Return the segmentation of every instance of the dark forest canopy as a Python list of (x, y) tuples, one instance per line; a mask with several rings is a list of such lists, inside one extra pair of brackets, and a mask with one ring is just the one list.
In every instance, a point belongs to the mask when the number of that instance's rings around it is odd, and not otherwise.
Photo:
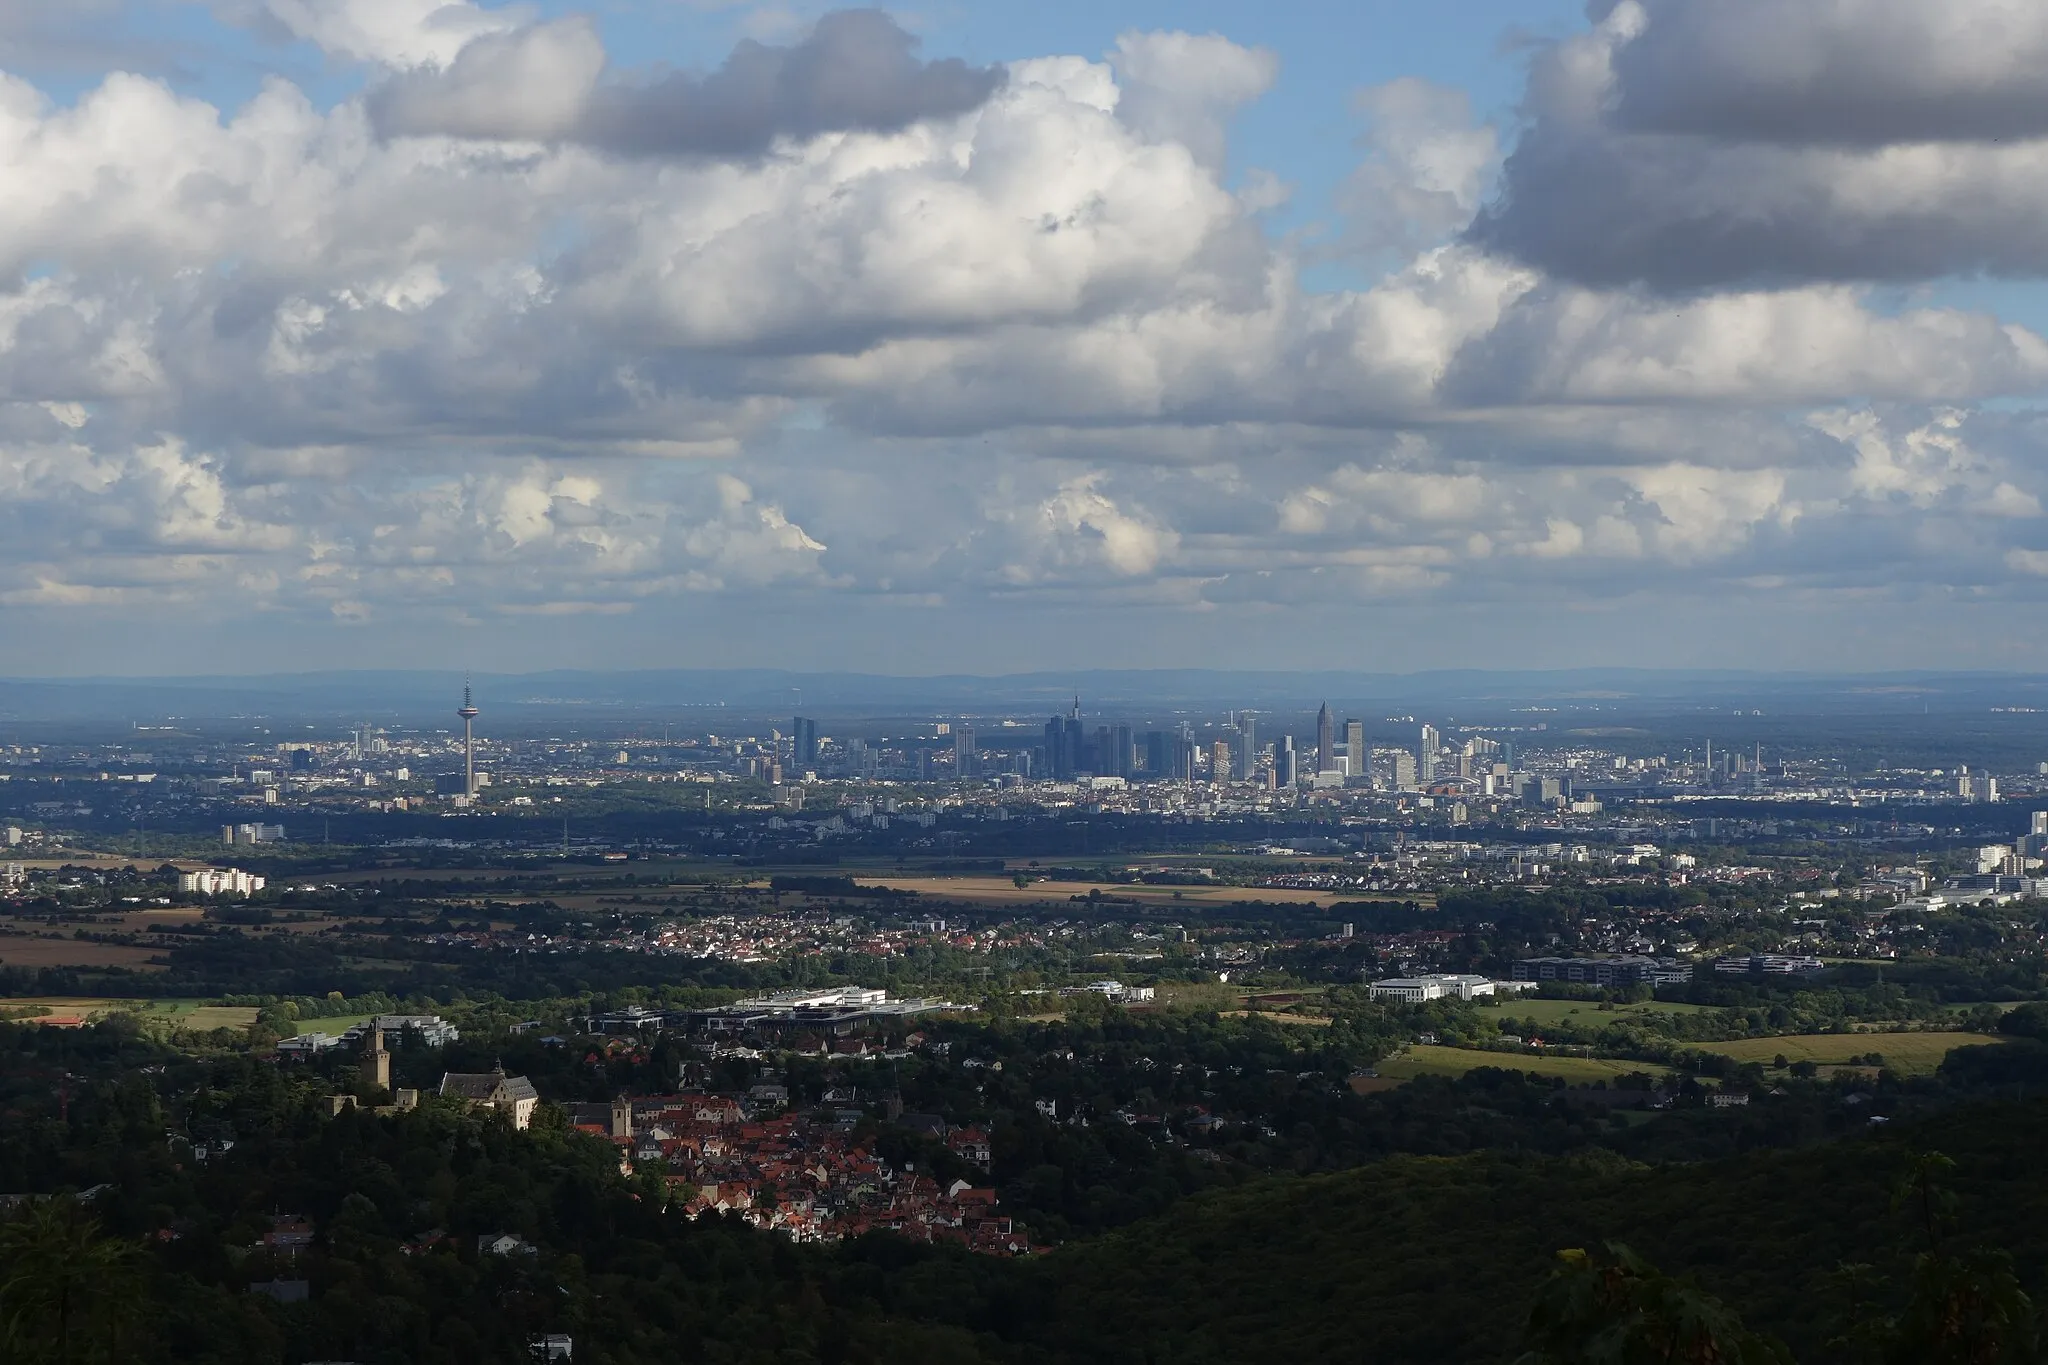
[[(432, 1103), (409, 1115), (328, 1114), (321, 1087), (246, 1056), (196, 1062), (113, 1024), (71, 1032), (0, 1024), (0, 1104), (10, 1140), (0, 1147), (0, 1185), (24, 1195), (107, 1187), (76, 1215), (31, 1201), (10, 1221), (0, 1300), (28, 1306), (15, 1359), (53, 1359), (55, 1319), (29, 1271), (62, 1245), (106, 1268), (73, 1325), (72, 1359), (222, 1362), (518, 1360), (534, 1333), (569, 1332), (581, 1361), (982, 1361), (1507, 1360), (1560, 1250), (1619, 1241), (1739, 1308), (1751, 1327), (1783, 1338), (1804, 1361), (1842, 1359), (1827, 1344), (1856, 1306), (1842, 1297), (1839, 1266), (1862, 1263), (1861, 1292), (1904, 1322), (1931, 1238), (1925, 1218), (1894, 1208), (1893, 1190), (1926, 1148), (1948, 1154), (1933, 1249), (1981, 1269), (1984, 1250), (2010, 1255), (2014, 1290), (2038, 1293), (2048, 1270), (2048, 1188), (2035, 1159), (2048, 1135), (2048, 1101), (1976, 1104), (1819, 1143), (1697, 1162), (1587, 1148), (1555, 1156), (1524, 1145), (1457, 1156), (1389, 1156), (1337, 1174), (1272, 1176), (1175, 1200), (1163, 1213), (1019, 1262), (876, 1238), (805, 1247), (716, 1216), (690, 1221), (665, 1204), (660, 1182), (620, 1175), (609, 1147), (546, 1117), (529, 1133)], [(1438, 1091), (1468, 1111), (1514, 1106), (1497, 1082)], [(296, 1253), (262, 1245), (281, 1214), (308, 1220), (313, 1244)], [(276, 1278), (308, 1280), (308, 1301), (282, 1305), (248, 1290)], [(477, 1237), (513, 1233), (536, 1248), (532, 1255), (483, 1255)], [(1436, 1125), (1425, 1089), (1405, 1112)], [(51, 1104), (51, 1079), (68, 1073), (61, 1115)]]

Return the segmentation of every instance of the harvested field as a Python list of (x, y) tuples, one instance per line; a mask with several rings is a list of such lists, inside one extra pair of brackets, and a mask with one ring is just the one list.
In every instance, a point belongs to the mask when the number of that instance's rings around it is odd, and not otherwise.
[(856, 875), (855, 880), (860, 886), (917, 892), (930, 897), (978, 903), (1065, 905), (1096, 890), (1104, 897), (1149, 904), (1224, 907), (1240, 902), (1324, 908), (1349, 897), (1336, 893), (1297, 889), (1230, 886), (1164, 886), (1076, 881), (1041, 880), (1019, 888), (1009, 877), (872, 877)]
[(1228, 1017), (1256, 1018), (1279, 1024), (1327, 1027), (1334, 1021), (1327, 1016), (1258, 1010), (1245, 1010), (1241, 1009), (1221, 1012)]
[(258, 1011), (253, 1007), (214, 1006), (187, 1000), (161, 1000), (103, 997), (36, 997), (0, 1000), (0, 1004), (11, 1007), (38, 1006), (50, 1011), (44, 1022), (88, 1022), (97, 1017), (119, 1010), (133, 1011), (146, 1018), (172, 1020), (180, 1027), (202, 1030), (224, 1027), (243, 1028), (254, 1022)]
[(132, 868), (152, 871), (168, 862), (182, 870), (195, 870), (209, 866), (206, 862), (187, 859), (137, 858), (125, 855), (77, 853), (51, 858), (25, 858), (9, 855), (3, 861), (19, 863), (27, 870), (56, 870), (67, 866), (72, 867), (113, 870)]
[(35, 968), (65, 966), (92, 967), (118, 967), (142, 970), (160, 970), (163, 963), (152, 960), (160, 956), (161, 949), (108, 944), (77, 940), (69, 937), (52, 938), (0, 935), (0, 965)]

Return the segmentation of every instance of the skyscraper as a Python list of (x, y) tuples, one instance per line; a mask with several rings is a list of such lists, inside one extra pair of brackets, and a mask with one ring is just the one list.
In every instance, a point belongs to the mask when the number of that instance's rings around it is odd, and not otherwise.
[(1095, 771), (1091, 766), (1091, 750), (1109, 746), (1089, 744), (1080, 716), (1078, 695), (1068, 715), (1064, 718), (1056, 716), (1050, 719), (1044, 729), (1045, 774), (1054, 780), (1067, 781), (1084, 772)]
[(961, 725), (953, 731), (955, 777), (965, 777), (978, 774), (978, 754), (974, 730)]
[(818, 755), (817, 725), (814, 719), (798, 716), (793, 719), (792, 766), (799, 768), (816, 763)]
[(1257, 775), (1259, 763), (1256, 718), (1250, 713), (1246, 713), (1241, 719), (1239, 730), (1237, 773), (1238, 779), (1249, 781)]
[(1346, 752), (1348, 775), (1352, 777), (1369, 776), (1369, 753), (1365, 745), (1363, 723), (1354, 719), (1347, 719), (1343, 726), (1344, 741)]
[(1331, 771), (1336, 768), (1334, 725), (1328, 706), (1325, 702), (1320, 707), (1317, 718), (1317, 743), (1316, 760), (1318, 773)]
[(1065, 722), (1063, 739), (1067, 769), (1066, 776), (1071, 777), (1094, 770), (1091, 749), (1080, 714), (1077, 696), (1073, 708)]
[(1283, 790), (1295, 787), (1298, 783), (1297, 761), (1292, 735), (1281, 737), (1276, 748), (1276, 760), (1275, 767), (1276, 785)]
[(1063, 781), (1071, 778), (1072, 772), (1068, 761), (1064, 719), (1055, 715), (1047, 721), (1043, 731), (1043, 771), (1045, 776), (1057, 781)]
[(1101, 765), (1103, 775), (1130, 779), (1134, 774), (1134, 753), (1133, 732), (1127, 724), (1120, 724), (1108, 728), (1106, 745), (1108, 755)]
[(1433, 726), (1424, 723), (1421, 727), (1418, 754), (1418, 768), (1419, 780), (1426, 785), (1435, 779), (1437, 756), (1440, 745), (1440, 736)]
[(472, 801), (476, 798), (477, 790), (473, 742), (473, 722), (480, 710), (474, 705), (471, 685), (466, 678), (465, 683), (463, 704), (457, 713), (464, 723), (465, 771), (464, 795)]

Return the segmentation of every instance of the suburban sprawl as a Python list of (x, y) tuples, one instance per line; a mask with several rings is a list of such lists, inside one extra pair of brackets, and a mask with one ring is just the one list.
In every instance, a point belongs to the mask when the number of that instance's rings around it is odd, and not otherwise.
[[(448, 707), (463, 729), (261, 717), (135, 724), (111, 739), (77, 723), (18, 724), (0, 747), (0, 1120), (0, 1197), (20, 1216), (79, 1217), (148, 1249), (119, 1272), (178, 1298), (153, 1321), (105, 1320), (165, 1359), (404, 1359), (471, 1352), (625, 1361), (714, 1345), (734, 1357), (847, 1314), (893, 1340), (962, 1340), (990, 1359), (1096, 1359), (1073, 1278), (1139, 1276), (1146, 1242), (1176, 1218), (1238, 1219), (1302, 1181), (1421, 1180), (1418, 1158), (1663, 1171), (1885, 1144), (2048, 1083), (2048, 737), (2023, 718), (1877, 716), (1824, 745), (1736, 708), (1636, 714), (1545, 699), (1462, 720), (1413, 707), (1085, 714), (741, 720), (706, 729), (630, 714), (593, 725), (528, 706), (497, 732), (490, 697), (473, 690)], [(800, 1256), (830, 1311), (801, 1327), (763, 1327), (775, 1273), (734, 1268), (682, 1319), (638, 1305), (629, 1283)], [(1458, 1352), (1506, 1349), (1510, 1317), (1424, 1315), (1373, 1329)], [(885, 1289), (903, 1275), (934, 1286), (930, 1304)]]

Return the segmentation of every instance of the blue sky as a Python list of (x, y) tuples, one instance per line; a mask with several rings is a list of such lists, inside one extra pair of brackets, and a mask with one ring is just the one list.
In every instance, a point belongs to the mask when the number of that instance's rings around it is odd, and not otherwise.
[(0, 298), (0, 629), (24, 646), (21, 673), (218, 671), (224, 661), (520, 667), (705, 662), (921, 672), (1157, 663), (1369, 668), (1581, 664), (1916, 666), (2038, 667), (2048, 542), (2040, 396), (2048, 381), (2048, 95), (2048, 19), (1989, 0), (1627, 0), (1595, 9), (1560, 2), (941, 4), (884, 13), (810, 4), (550, 0), (519, 9), (471, 0), (88, 0), (0, 17), (0, 264), (19, 284)]

